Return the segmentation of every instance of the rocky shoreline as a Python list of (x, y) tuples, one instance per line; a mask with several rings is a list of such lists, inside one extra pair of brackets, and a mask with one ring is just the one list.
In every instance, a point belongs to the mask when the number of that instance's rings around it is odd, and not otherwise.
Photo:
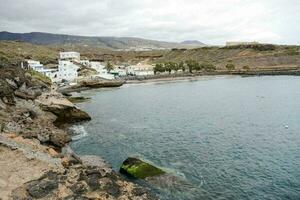
[(248, 76), (278, 76), (283, 75), (296, 76), (300, 76), (300, 68), (298, 67), (292, 67), (294, 68), (282, 69), (270, 69), (260, 70), (242, 71), (238, 70), (232, 71), (223, 70), (208, 72), (183, 73), (167, 74), (160, 74), (149, 76), (141, 76), (125, 77), (126, 82), (124, 83), (126, 84), (151, 82), (172, 81), (181, 80), (192, 79), (201, 77), (206, 76), (214, 76), (233, 75), (237, 75), (245, 77)]
[(62, 87), (58, 89), (59, 92), (64, 93), (78, 92), (86, 90), (101, 88), (105, 88), (110, 87), (110, 88), (115, 87), (121, 87), (125, 82), (125, 80), (121, 79), (115, 80), (91, 79), (85, 79), (87, 80), (82, 80), (77, 83), (77, 85), (72, 86)]
[(149, 191), (125, 179), (116, 172), (111, 169), (101, 158), (93, 156), (78, 156), (68, 147), (71, 137), (61, 126), (90, 119), (89, 115), (79, 109), (65, 97), (50, 85), (36, 79), (17, 67), (0, 65), (0, 123), (1, 127), (0, 140), (0, 196), (2, 200), (11, 199), (19, 200), (24, 199), (64, 199), (68, 200), (83, 199), (158, 199), (149, 192)]

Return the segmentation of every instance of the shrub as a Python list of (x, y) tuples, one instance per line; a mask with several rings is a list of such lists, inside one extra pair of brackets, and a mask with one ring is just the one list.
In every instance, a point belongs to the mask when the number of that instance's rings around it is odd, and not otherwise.
[(51, 85), (52, 83), (51, 79), (43, 74), (34, 70), (31, 69), (27, 71), (33, 78), (37, 78), (36, 79), (41, 81), (47, 84)]
[(246, 66), (243, 66), (243, 70), (247, 70), (246, 71), (250, 70), (250, 67), (248, 65), (244, 65)]
[(286, 54), (290, 56), (299, 55), (299, 51), (298, 51), (295, 49), (288, 49), (287, 51), (286, 49)]
[(156, 74), (158, 72), (164, 72), (165, 70), (164, 65), (160, 63), (159, 63), (155, 65), (154, 70), (154, 74)]
[(202, 63), (201, 65), (201, 69), (203, 69), (207, 71), (215, 71), (216, 70), (216, 66), (211, 63)]
[(230, 63), (226, 64), (226, 69), (230, 70), (234, 70), (235, 69), (235, 65), (233, 63)]
[(186, 69), (185, 70), (184, 62), (182, 61), (178, 64), (178, 68), (182, 70), (184, 73)]
[(199, 63), (197, 61), (193, 60), (187, 60), (186, 63), (188, 67), (190, 73), (192, 73), (193, 70), (198, 70), (200, 67)]

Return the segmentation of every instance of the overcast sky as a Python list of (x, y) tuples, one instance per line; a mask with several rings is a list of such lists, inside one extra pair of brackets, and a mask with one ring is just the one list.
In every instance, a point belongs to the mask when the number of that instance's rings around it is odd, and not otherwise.
[(32, 31), (93, 36), (128, 36), (159, 40), (171, 41), (198, 40), (208, 44), (223, 44), (227, 41), (253, 41), (288, 44), (300, 44), (300, 0), (0, 0), (0, 31), (23, 32), (34, 32)]

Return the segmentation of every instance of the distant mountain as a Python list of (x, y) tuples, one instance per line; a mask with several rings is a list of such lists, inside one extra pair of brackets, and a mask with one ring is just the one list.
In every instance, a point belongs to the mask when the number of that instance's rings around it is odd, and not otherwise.
[(188, 48), (189, 44), (168, 42), (151, 40), (144, 39), (131, 37), (99, 37), (79, 36), (58, 34), (44, 33), (40, 32), (22, 33), (13, 33), (3, 31), (5, 32), (0, 32), (0, 40), (16, 40), (36, 44), (44, 45), (65, 46), (78, 46), (93, 47), (110, 49), (115, 50), (145, 50), (160, 49), (183, 48)]
[(185, 45), (200, 46), (205, 46), (207, 45), (197, 40), (186, 40), (188, 41), (184, 41), (179, 44)]

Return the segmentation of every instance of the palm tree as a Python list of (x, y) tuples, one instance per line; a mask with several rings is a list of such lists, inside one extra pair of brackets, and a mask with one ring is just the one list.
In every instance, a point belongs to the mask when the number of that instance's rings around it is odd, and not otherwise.
[(107, 62), (105, 69), (109, 72), (114, 69), (113, 63), (112, 65), (110, 62)]

